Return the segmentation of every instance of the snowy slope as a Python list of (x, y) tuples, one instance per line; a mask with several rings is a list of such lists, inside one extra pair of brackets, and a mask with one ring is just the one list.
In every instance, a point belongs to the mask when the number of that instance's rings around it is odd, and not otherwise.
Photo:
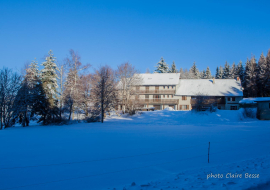
[[(141, 115), (118, 117), (114, 115), (106, 119), (105, 123), (88, 123), (60, 126), (32, 126), (24, 128), (11, 128), (0, 131), (0, 155), (1, 159), (0, 166), (0, 189), (89, 189), (94, 190), (111, 189), (123, 190), (124, 188), (129, 190), (138, 189), (208, 189), (242, 189), (251, 187), (261, 184), (263, 187), (270, 178), (269, 166), (270, 142), (269, 136), (270, 132), (270, 121), (260, 121), (255, 119), (241, 120), (239, 116), (240, 111), (219, 111), (215, 113), (208, 113), (198, 114), (187, 111), (166, 111), (145, 112)], [(207, 179), (207, 174), (212, 173), (260, 173), (260, 179)], [(208, 142), (211, 142), (210, 155), (210, 163), (207, 163)], [(135, 186), (130, 185), (135, 182)]]

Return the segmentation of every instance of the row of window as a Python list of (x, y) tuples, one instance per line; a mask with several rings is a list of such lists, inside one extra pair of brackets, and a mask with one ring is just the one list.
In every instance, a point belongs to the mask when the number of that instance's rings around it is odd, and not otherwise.
[[(171, 88), (170, 87), (172, 88), (171, 89), (174, 89), (174, 86), (167, 86), (163, 86), (163, 89), (167, 89), (165, 88), (169, 89)], [(140, 86), (136, 86), (136, 90), (140, 90)], [(155, 89), (158, 90), (159, 88), (159, 86), (155, 86)], [(149, 89), (149, 86), (144, 87), (147, 89)]]
[[(171, 98), (169, 97), (173, 98), (173, 95), (163, 95), (163, 98), (167, 98), (165, 97), (169, 98)], [(158, 99), (162, 97), (159, 95), (154, 95), (153, 98), (157, 98)], [(149, 99), (149, 95), (145, 95), (145, 99)]]
[(235, 97), (227, 97), (227, 101), (235, 101)]
[(189, 110), (189, 105), (180, 105), (179, 108), (181, 110)]
[[(163, 86), (163, 89), (166, 89), (166, 86)], [(171, 89), (174, 89), (174, 86), (171, 86)], [(167, 88), (168, 90), (170, 86), (167, 86)]]

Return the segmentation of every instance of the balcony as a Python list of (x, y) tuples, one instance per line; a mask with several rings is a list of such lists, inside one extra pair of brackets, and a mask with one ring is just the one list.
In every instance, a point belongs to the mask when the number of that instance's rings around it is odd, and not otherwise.
[(136, 92), (139, 94), (175, 94), (175, 90), (171, 89), (173, 90), (137, 90)]
[(175, 105), (173, 104), (178, 104), (178, 99), (137, 99), (138, 103), (141, 104), (171, 104)]

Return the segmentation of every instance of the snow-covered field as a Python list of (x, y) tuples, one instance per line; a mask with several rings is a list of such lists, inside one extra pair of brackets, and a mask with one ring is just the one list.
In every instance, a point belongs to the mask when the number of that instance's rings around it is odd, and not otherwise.
[[(123, 190), (182, 189), (245, 189), (249, 188), (270, 189), (270, 121), (261, 121), (254, 119), (243, 119), (240, 115), (240, 111), (218, 111), (214, 113), (207, 112), (200, 114), (187, 111), (165, 111), (146, 112), (132, 117), (122, 117), (112, 116), (106, 119), (105, 123), (86, 123), (58, 126), (32, 126), (24, 128), (20, 127), (10, 128), (0, 131), (0, 189), (42, 190), (53, 189)], [(210, 143), (210, 163), (207, 162), (209, 141)], [(248, 176), (258, 178), (246, 178), (246, 173), (255, 175)], [(239, 178), (230, 178), (234, 176)]]

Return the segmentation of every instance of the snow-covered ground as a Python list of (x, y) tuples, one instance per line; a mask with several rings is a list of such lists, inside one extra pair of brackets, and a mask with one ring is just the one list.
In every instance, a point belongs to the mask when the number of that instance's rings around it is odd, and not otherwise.
[[(240, 111), (218, 111), (214, 113), (205, 112), (201, 114), (185, 111), (173, 111), (165, 110), (163, 111), (145, 112), (141, 115), (119, 117), (114, 115), (106, 119), (105, 123), (86, 123), (58, 126), (32, 126), (24, 128), (20, 127), (10, 128), (0, 131), (0, 189), (28, 189), (32, 190), (59, 189), (119, 190), (178, 189), (245, 189), (249, 188), (270, 189), (270, 121), (260, 121), (256, 119), (245, 119), (241, 117)], [(210, 141), (210, 163), (208, 163), (208, 145)], [(255, 175), (248, 176), (258, 178), (246, 178), (246, 173)], [(239, 178), (231, 178), (233, 174)]]

